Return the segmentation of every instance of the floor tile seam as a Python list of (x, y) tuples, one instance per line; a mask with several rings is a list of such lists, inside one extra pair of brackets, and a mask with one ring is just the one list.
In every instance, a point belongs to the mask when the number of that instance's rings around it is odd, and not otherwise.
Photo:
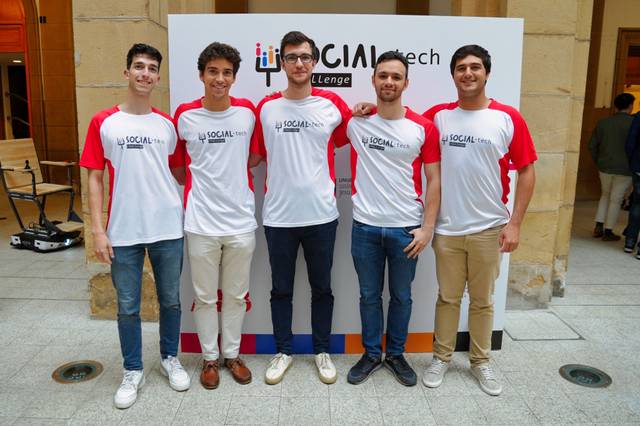
[(559, 305), (550, 305), (549, 308), (552, 309), (560, 307), (560, 308), (567, 307), (640, 307), (640, 304), (578, 304), (572, 305), (566, 304), (563, 304)]
[(626, 283), (606, 283), (601, 284), (583, 283), (567, 283), (567, 286), (574, 286), (589, 287), (600, 286), (604, 287), (613, 286), (627, 286), (640, 287), (640, 284)]
[(90, 299), (91, 298), (81, 299), (71, 299), (67, 298), (63, 299), (49, 298), (35, 298), (15, 297), (16, 298), (8, 297), (0, 297), (0, 300), (30, 300), (51, 301), (73, 301), (71, 302), (80, 301), (89, 301)]
[(50, 280), (55, 280), (78, 281), (82, 281), (89, 282), (88, 276), (87, 278), (83, 278), (64, 276), (53, 276), (49, 275), (45, 276), (41, 275), (22, 275), (18, 276), (10, 275), (0, 275), (0, 278), (5, 279), (27, 279)]
[(71, 277), (65, 276), (67, 277), (52, 277), (48, 276), (44, 277), (28, 276), (22, 275), (18, 276), (12, 275), (4, 275), (0, 274), (0, 279), (7, 278), (19, 279), (32, 278), (36, 278), (44, 280), (58, 280), (63, 279), (67, 281), (88, 281), (88, 279), (84, 278)]
[[(479, 408), (479, 412), (483, 417), (486, 423), (491, 425), (498, 424), (505, 424), (498, 422), (493, 423), (489, 421), (489, 418), (485, 415), (483, 410), (480, 407), (480, 403), (479, 401), (482, 397), (483, 399), (490, 398), (503, 398), (503, 396), (489, 396), (485, 394), (480, 395), (470, 395), (478, 407)], [(516, 393), (517, 398), (518, 398), (523, 402), (530, 413), (536, 420), (540, 422), (540, 421), (533, 411), (526, 402), (525, 398), (519, 393)], [(499, 402), (501, 406), (505, 404), (504, 400)], [(491, 410), (487, 409), (487, 413)], [(505, 395), (503, 392), (501, 395)]]

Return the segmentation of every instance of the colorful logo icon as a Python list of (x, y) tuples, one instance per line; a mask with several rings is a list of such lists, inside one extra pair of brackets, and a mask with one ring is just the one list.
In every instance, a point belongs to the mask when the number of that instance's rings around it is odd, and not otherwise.
[(281, 69), (280, 53), (278, 48), (274, 49), (273, 45), (269, 45), (265, 50), (258, 41), (256, 44), (256, 63), (255, 68), (257, 72), (265, 73), (266, 77), (266, 86), (270, 88), (271, 82), (271, 73), (280, 71)]

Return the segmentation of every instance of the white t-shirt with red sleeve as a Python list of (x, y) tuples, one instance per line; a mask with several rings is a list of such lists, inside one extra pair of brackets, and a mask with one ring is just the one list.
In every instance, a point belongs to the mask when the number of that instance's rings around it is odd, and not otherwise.
[(275, 227), (292, 227), (316, 225), (330, 222), (338, 218), (339, 214), (337, 209), (335, 193), (334, 147), (348, 143), (346, 136), (346, 123), (351, 115), (350, 110), (339, 96), (329, 91), (313, 88), (310, 96), (300, 100), (290, 100), (283, 97), (280, 93), (263, 99), (257, 107), (257, 141), (252, 147), (252, 152), (267, 158), (267, 172), (263, 213), (263, 225)]
[(185, 212), (184, 230), (192, 233), (209, 236), (221, 236), (236, 235), (253, 231), (258, 227), (254, 214), (254, 196), (252, 179), (249, 172), (248, 163), (249, 150), (255, 127), (255, 108), (249, 100), (231, 97), (231, 106), (224, 111), (216, 112), (204, 109), (201, 99), (179, 105), (174, 116), (179, 140), (173, 166), (185, 165), (186, 177), (184, 196)]
[(440, 133), (441, 155), (441, 205), (434, 233), (453, 236), (473, 234), (509, 222), (510, 213), (507, 207), (510, 180), (508, 173), (510, 169), (518, 170), (535, 161), (537, 157), (533, 142), (525, 121), (515, 108), (491, 100), (488, 108), (477, 110), (462, 110), (457, 102), (437, 105), (425, 112), (423, 116), (433, 121)]
[(175, 151), (177, 140), (175, 129), (171, 117), (154, 108), (151, 113), (140, 115), (126, 113), (116, 106), (98, 113), (91, 120), (79, 166), (89, 169), (103, 170), (106, 164), (109, 174), (109, 195), (107, 235), (113, 246), (125, 246), (181, 238), (183, 234), (183, 214), (179, 189), (169, 169), (169, 158)]
[(422, 192), (422, 165), (440, 161), (440, 155), (438, 131), (432, 122), (406, 108), (404, 118), (393, 120), (384, 119), (377, 114), (364, 118), (352, 118), (348, 124), (347, 133), (351, 143), (351, 162), (352, 184), (353, 216), (355, 220), (369, 225), (383, 227), (401, 227), (421, 225), (423, 217), (424, 206), (421, 198)]

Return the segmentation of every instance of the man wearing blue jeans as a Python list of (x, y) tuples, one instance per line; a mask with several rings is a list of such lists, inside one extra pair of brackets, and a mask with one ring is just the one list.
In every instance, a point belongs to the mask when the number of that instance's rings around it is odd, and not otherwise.
[[(128, 52), (124, 75), (128, 82), (127, 96), (123, 103), (97, 113), (90, 123), (80, 165), (88, 170), (88, 196), (95, 252), (99, 261), (110, 264), (113, 283), (117, 293), (118, 307), (118, 328), (124, 368), (123, 380), (114, 398), (116, 408), (128, 408), (136, 401), (138, 389), (144, 384), (140, 311), (140, 304), (144, 258), (147, 251), (152, 265), (160, 310), (160, 368), (174, 390), (183, 391), (190, 387), (190, 379), (177, 358), (181, 314), (179, 292), (183, 252), (182, 204), (176, 183), (169, 170), (169, 162), (177, 144), (177, 136), (171, 118), (151, 106), (150, 95), (159, 80), (159, 70), (162, 56), (154, 47), (144, 44), (135, 44)], [(103, 177), (105, 165), (109, 171), (110, 193), (107, 230), (103, 225)]]
[[(382, 358), (383, 315), (382, 296), (386, 264), (389, 270), (388, 276), (390, 299), (387, 317), (385, 365), (402, 385), (411, 386), (416, 385), (416, 375), (403, 356), (412, 306), (411, 289), (419, 253), (428, 245), (431, 239), (440, 202), (440, 156), (438, 131), (433, 123), (402, 105), (401, 96), (408, 85), (408, 62), (400, 52), (390, 51), (380, 55), (375, 66), (372, 81), (377, 97), (377, 112), (367, 118), (352, 118), (347, 125), (347, 133), (351, 143), (353, 218), (351, 251), (360, 286), (360, 308), (362, 327), (362, 342), (366, 352), (348, 373), (348, 383), (357, 384), (364, 382), (372, 373), (383, 365)], [(427, 178), (426, 210), (422, 201), (422, 167)]]

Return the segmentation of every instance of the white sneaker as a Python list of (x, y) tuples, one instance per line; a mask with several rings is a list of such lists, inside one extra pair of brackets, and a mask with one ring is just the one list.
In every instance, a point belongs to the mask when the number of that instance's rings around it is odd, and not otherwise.
[(116, 408), (123, 409), (129, 408), (131, 406), (136, 402), (138, 390), (143, 386), (145, 381), (143, 371), (141, 370), (125, 370), (122, 382), (119, 387), (114, 397), (114, 404)]
[(291, 356), (282, 353), (278, 353), (270, 360), (269, 364), (265, 373), (265, 381), (267, 384), (274, 385), (278, 383), (283, 379), (284, 375), (290, 366), (293, 360)]
[(177, 391), (184, 391), (190, 388), (190, 378), (177, 357), (169, 356), (166, 358), (161, 360), (161, 371), (169, 380), (170, 387)]
[(483, 364), (478, 366), (470, 368), (473, 375), (478, 381), (480, 388), (486, 393), (493, 396), (498, 396), (502, 391), (502, 387), (495, 377), (494, 373), (489, 364)]
[(319, 378), (323, 383), (328, 384), (332, 384), (336, 382), (337, 378), (337, 372), (335, 367), (328, 353), (324, 352), (315, 355), (315, 363), (318, 369)]
[(425, 386), (431, 388), (437, 388), (442, 384), (444, 376), (449, 367), (449, 363), (441, 360), (434, 356), (432, 360), (431, 365), (425, 370), (422, 381)]

